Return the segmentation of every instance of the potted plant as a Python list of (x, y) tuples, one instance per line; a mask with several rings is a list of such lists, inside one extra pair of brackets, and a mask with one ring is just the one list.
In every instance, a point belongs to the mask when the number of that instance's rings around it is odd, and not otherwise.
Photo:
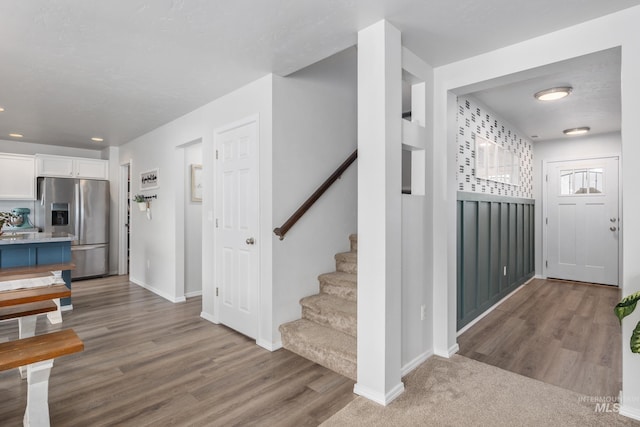
[(138, 205), (139, 210), (142, 211), (146, 211), (147, 207), (147, 203), (146, 199), (143, 195), (139, 194), (135, 194), (137, 195), (134, 195), (133, 199)]
[[(623, 318), (631, 314), (635, 310), (637, 303), (640, 299), (640, 291), (639, 291), (624, 298), (615, 306), (614, 311), (621, 324)], [(640, 353), (640, 322), (638, 322), (632, 334), (630, 341), (630, 348), (633, 353)]]

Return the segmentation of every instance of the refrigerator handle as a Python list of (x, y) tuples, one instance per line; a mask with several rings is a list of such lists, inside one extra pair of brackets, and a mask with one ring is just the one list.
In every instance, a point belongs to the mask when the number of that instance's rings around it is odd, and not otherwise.
[(81, 200), (80, 181), (76, 180), (74, 187), (75, 216), (74, 227), (75, 236), (75, 240), (80, 240), (80, 231), (83, 220), (82, 215), (83, 215), (81, 207)]
[(42, 192), (40, 196), (41, 207), (45, 205), (45, 203), (46, 185), (44, 181), (40, 181), (39, 183), (38, 181), (38, 187), (42, 188)]

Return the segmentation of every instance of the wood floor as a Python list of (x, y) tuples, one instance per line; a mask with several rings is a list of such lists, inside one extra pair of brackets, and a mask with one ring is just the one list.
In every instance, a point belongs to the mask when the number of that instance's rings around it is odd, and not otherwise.
[(461, 355), (517, 373), (590, 396), (617, 396), (621, 388), (621, 330), (617, 319), (613, 313), (613, 308), (621, 297), (620, 290), (613, 287), (546, 280), (533, 280), (478, 323), (458, 337)]
[[(201, 298), (192, 298), (183, 304), (173, 304), (136, 285), (129, 283), (126, 276), (73, 282), (73, 311), (63, 314), (63, 328), (73, 328), (85, 343), (85, 352), (56, 359), (51, 374), (49, 392), (51, 426), (145, 426), (149, 425), (230, 426), (241, 425), (316, 426), (354, 399), (352, 381), (283, 349), (271, 353), (257, 346), (255, 342), (226, 328), (201, 319)], [(0, 426), (21, 426), (26, 403), (26, 382), (20, 379), (17, 370), (0, 372)], [(17, 338), (18, 328), (16, 321), (0, 323), (0, 341)], [(37, 333), (61, 329), (59, 325), (51, 326), (42, 315), (38, 320)]]

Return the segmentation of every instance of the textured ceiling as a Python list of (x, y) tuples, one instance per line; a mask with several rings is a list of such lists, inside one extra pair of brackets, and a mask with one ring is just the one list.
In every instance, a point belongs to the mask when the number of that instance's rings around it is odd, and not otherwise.
[[(587, 126), (591, 128), (590, 135), (620, 131), (621, 125), (621, 50), (616, 48), (576, 58), (525, 72), (519, 81), (516, 76), (508, 76), (512, 83), (480, 91), (470, 94), (497, 113), (527, 137), (535, 141), (540, 141), (567, 138), (562, 131), (566, 129)], [(557, 101), (543, 102), (536, 100), (532, 95), (539, 91), (560, 86), (571, 86), (573, 90), (570, 96)]]
[(102, 146), (122, 144), (270, 72), (286, 75), (355, 44), (357, 31), (385, 17), (403, 32), (403, 43), (432, 65), (436, 66), (488, 51), (638, 4), (640, 0), (603, 1), (599, 0), (483, 0), (240, 0), (228, 1), (194, 0), (28, 1), (0, 0), (0, 105), (7, 110), (0, 114), (0, 139), (11, 139), (7, 135), (12, 132), (23, 133), (25, 141), (90, 148), (98, 147), (89, 140), (93, 136), (105, 137)]

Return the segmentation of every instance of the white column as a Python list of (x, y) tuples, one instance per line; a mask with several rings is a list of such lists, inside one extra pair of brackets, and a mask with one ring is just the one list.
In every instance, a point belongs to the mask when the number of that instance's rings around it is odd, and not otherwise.
[(443, 83), (444, 79), (436, 68), (434, 83), (434, 134), (432, 167), (430, 172), (433, 209), (432, 235), (433, 267), (433, 284), (434, 354), (444, 357), (449, 357), (458, 351), (456, 332), (457, 303), (456, 274), (457, 255), (456, 250), (456, 146), (456, 95), (448, 91)]
[(386, 21), (381, 21), (359, 32), (358, 37), (358, 266), (358, 358), (357, 381), (353, 392), (385, 406), (403, 392), (404, 386), (401, 380), (401, 122), (401, 33)]
[[(623, 44), (621, 69), (622, 77), (622, 166), (621, 170), (622, 210), (620, 225), (623, 241), (622, 261), (623, 265), (622, 284), (622, 296), (629, 295), (640, 290), (640, 240), (640, 219), (638, 215), (640, 208), (640, 192), (637, 191), (636, 182), (638, 178), (637, 168), (640, 161), (640, 147), (638, 143), (640, 132), (636, 123), (640, 110), (637, 100), (640, 95), (640, 41), (634, 34)], [(629, 347), (629, 340), (636, 325), (640, 320), (639, 309), (623, 320), (622, 335), (622, 403), (620, 414), (640, 420), (640, 384), (638, 380), (640, 373), (640, 355), (632, 353)]]

